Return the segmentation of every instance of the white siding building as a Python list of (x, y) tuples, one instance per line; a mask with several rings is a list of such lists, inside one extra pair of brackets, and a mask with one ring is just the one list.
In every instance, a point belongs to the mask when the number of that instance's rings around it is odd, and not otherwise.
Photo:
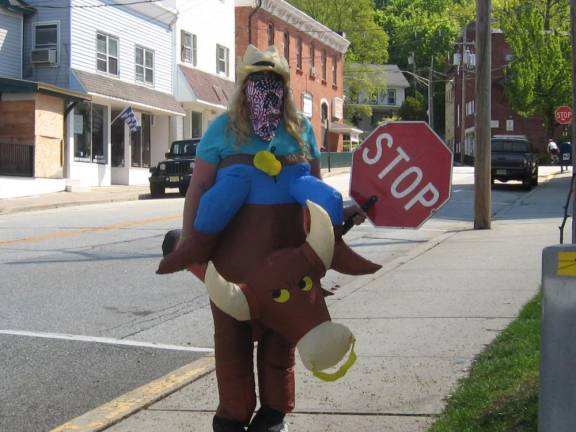
[[(123, 0), (108, 1), (100, 0), (53, 0), (50, 5), (62, 8), (45, 8), (46, 0), (29, 0), (29, 4), (36, 7), (37, 13), (26, 20), (24, 65), (24, 78), (35, 81), (44, 81), (87, 94), (92, 98), (92, 103), (79, 103), (74, 106), (68, 122), (65, 151), (65, 175), (71, 184), (100, 186), (114, 184), (148, 184), (149, 167), (162, 159), (170, 144), (170, 123), (172, 117), (183, 117), (185, 112), (173, 96), (174, 26), (177, 16), (175, 0), (129, 5)], [(131, 107), (141, 127), (137, 132), (131, 131), (122, 119), (114, 119), (127, 107)]]
[(181, 132), (184, 138), (199, 138), (214, 118), (226, 110), (234, 88), (235, 72), (235, 23), (234, 0), (205, 1), (201, 4), (187, 0), (175, 0), (178, 11), (178, 20), (176, 24), (175, 39), (176, 68), (175, 73), (175, 98), (182, 103), (187, 114), (182, 125), (178, 125), (175, 132), (177, 137)]

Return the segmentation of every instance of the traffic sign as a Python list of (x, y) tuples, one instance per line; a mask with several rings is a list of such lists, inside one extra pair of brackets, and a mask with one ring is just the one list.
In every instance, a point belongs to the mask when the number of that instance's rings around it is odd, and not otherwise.
[(570, 124), (572, 121), (572, 108), (568, 106), (560, 106), (558, 107), (557, 107), (554, 113), (555, 119), (557, 123), (567, 125), (565, 124)]
[(367, 215), (374, 225), (382, 227), (418, 228), (449, 199), (450, 195), (453, 156), (451, 151), (437, 134), (424, 122), (392, 122), (381, 125), (373, 131), (353, 154), (350, 188), (350, 195), (360, 206), (369, 201), (372, 197), (376, 197), (376, 203), (367, 210)]

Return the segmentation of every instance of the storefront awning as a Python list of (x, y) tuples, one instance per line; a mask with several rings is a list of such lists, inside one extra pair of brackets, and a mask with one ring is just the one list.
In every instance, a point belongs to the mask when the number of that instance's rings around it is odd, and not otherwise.
[(41, 93), (59, 97), (69, 100), (76, 101), (86, 101), (91, 99), (90, 96), (67, 89), (55, 86), (47, 83), (10, 78), (4, 77), (0, 77), (0, 93)]
[(329, 131), (333, 133), (339, 134), (343, 134), (358, 135), (364, 132), (362, 130), (354, 127), (354, 126), (342, 123), (330, 123), (329, 127)]
[(133, 84), (127, 83), (117, 79), (108, 78), (100, 75), (77, 70), (73, 70), (73, 73), (86, 93), (90, 95), (100, 97), (130, 105), (137, 109), (162, 112), (171, 115), (185, 116), (185, 112), (177, 100), (172, 95), (149, 88)]
[(195, 69), (180, 65), (179, 69), (185, 78), (186, 82), (196, 98), (189, 102), (196, 102), (222, 109), (226, 108), (232, 96), (235, 86), (234, 82), (220, 78), (211, 74)]

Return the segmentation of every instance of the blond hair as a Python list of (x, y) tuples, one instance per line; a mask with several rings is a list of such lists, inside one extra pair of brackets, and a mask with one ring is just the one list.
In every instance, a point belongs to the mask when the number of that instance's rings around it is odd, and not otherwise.
[[(229, 105), (228, 112), (228, 130), (235, 136), (237, 145), (243, 145), (248, 142), (248, 138), (251, 132), (251, 124), (249, 116), (247, 100), (245, 95), (246, 79), (242, 84), (237, 86)], [(296, 109), (293, 99), (291, 90), (288, 84), (284, 81), (283, 116), (284, 126), (286, 130), (297, 142), (306, 156), (310, 152), (301, 137), (303, 124), (302, 120)]]

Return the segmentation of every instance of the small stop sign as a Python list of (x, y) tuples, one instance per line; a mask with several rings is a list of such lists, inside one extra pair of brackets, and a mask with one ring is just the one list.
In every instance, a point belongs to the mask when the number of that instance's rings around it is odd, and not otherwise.
[(560, 124), (570, 124), (572, 121), (572, 111), (571, 107), (567, 106), (560, 106), (558, 107), (557, 107), (554, 114), (555, 116), (555, 120)]
[(375, 196), (377, 201), (367, 212), (369, 218), (377, 227), (418, 228), (450, 198), (453, 154), (436, 133), (425, 122), (392, 122), (380, 126), (371, 133), (353, 155), (350, 190), (350, 195), (360, 206)]

